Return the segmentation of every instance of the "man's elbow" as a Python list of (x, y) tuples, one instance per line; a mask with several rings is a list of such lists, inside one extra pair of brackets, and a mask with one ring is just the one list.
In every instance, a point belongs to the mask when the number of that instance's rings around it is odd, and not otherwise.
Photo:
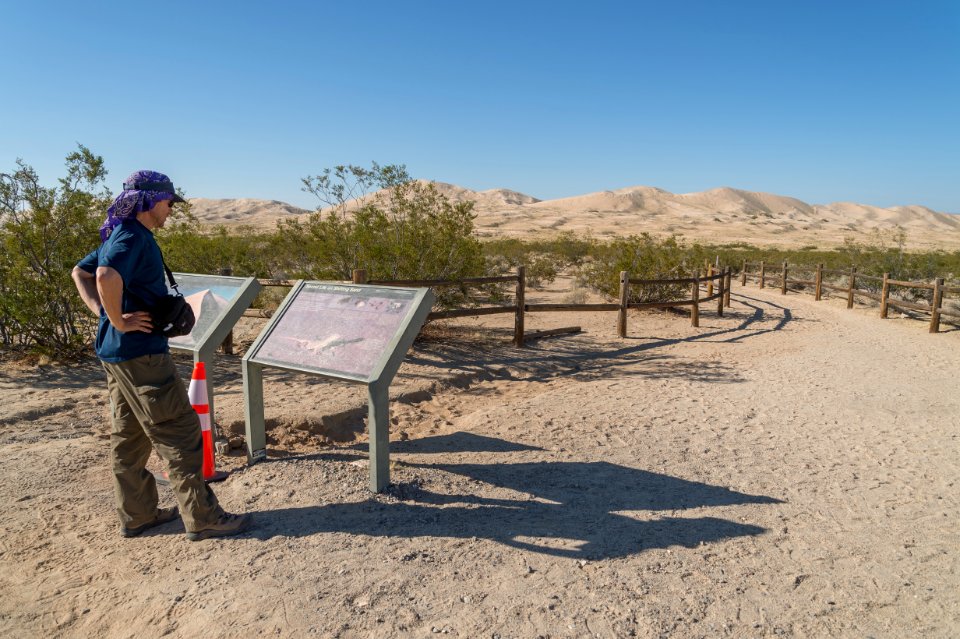
[(109, 283), (120, 278), (119, 273), (112, 268), (102, 266), (97, 268), (95, 275), (96, 280), (98, 284), (103, 283)]
[(86, 280), (91, 280), (95, 278), (95, 274), (90, 272), (86, 271), (78, 266), (74, 266), (71, 272), (71, 276), (75, 281)]

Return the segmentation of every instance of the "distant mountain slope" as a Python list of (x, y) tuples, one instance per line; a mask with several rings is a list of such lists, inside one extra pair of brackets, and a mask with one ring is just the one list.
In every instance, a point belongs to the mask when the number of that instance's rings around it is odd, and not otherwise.
[[(885, 208), (849, 202), (810, 204), (791, 197), (724, 187), (696, 193), (676, 194), (655, 187), (637, 186), (545, 201), (506, 188), (475, 191), (451, 184), (435, 182), (437, 190), (454, 202), (475, 201), (477, 233), (484, 237), (531, 237), (563, 231), (606, 237), (643, 233), (681, 235), (689, 240), (716, 243), (745, 242), (760, 245), (835, 247), (849, 238), (859, 242), (872, 238), (877, 231), (891, 238), (898, 228), (906, 232), (908, 247), (960, 250), (960, 216), (940, 213), (919, 205)], [(273, 228), (279, 218), (304, 215), (310, 212), (282, 202), (258, 200), (215, 200), (191, 199), (197, 217), (204, 223), (247, 224), (261, 228)]]
[(275, 226), (277, 219), (304, 215), (311, 212), (277, 200), (241, 199), (224, 199), (190, 198), (189, 202), (193, 213), (202, 224), (246, 224), (259, 228)]
[(476, 209), (484, 211), (516, 206), (521, 206), (540, 202), (537, 198), (507, 189), (493, 189), (482, 191), (475, 191), (451, 184), (440, 182), (432, 182), (438, 191), (452, 201), (457, 202), (472, 200), (476, 203)]

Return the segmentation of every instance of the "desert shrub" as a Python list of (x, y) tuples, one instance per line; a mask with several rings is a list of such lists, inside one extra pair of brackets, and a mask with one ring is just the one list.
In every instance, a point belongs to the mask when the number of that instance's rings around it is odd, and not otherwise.
[[(615, 298), (619, 292), (619, 273), (626, 270), (631, 280), (669, 279), (693, 276), (703, 261), (704, 250), (699, 245), (687, 246), (679, 236), (660, 238), (645, 233), (638, 236), (616, 239), (598, 247), (594, 259), (584, 264), (579, 271), (579, 280), (610, 298)], [(630, 286), (630, 302), (667, 301), (687, 299), (690, 286), (682, 284)]]
[(590, 237), (578, 238), (570, 231), (565, 231), (551, 237), (524, 241), (517, 238), (501, 238), (485, 240), (482, 245), (487, 262), (487, 271), (498, 274), (515, 271), (518, 266), (525, 266), (527, 285), (533, 288), (539, 288), (553, 282), (559, 274), (580, 267), (586, 261), (592, 259), (591, 254), (600, 244)]
[(531, 247), (534, 252), (553, 255), (557, 258), (561, 269), (582, 264), (584, 260), (594, 252), (597, 242), (588, 233), (585, 237), (577, 238), (572, 231), (565, 231), (548, 238), (531, 241)]
[(525, 269), (526, 284), (532, 288), (540, 288), (554, 281), (564, 266), (562, 258), (550, 253), (533, 253), (527, 255)]
[[(341, 166), (325, 170), (321, 175), (304, 179), (305, 190), (314, 194), (327, 207), (312, 214), (304, 221), (294, 220), (282, 221), (272, 239), (271, 252), (284, 256), (288, 277), (306, 277), (318, 279), (351, 279), (353, 270), (363, 268), (370, 280), (437, 279), (455, 280), (485, 274), (485, 262), (479, 241), (473, 236), (473, 202), (452, 202), (431, 183), (411, 179), (403, 166), (374, 164), (370, 169), (353, 166)], [(465, 289), (446, 288), (436, 290), (441, 307), (469, 303), (470, 297)]]
[(514, 268), (520, 265), (529, 266), (535, 255), (549, 256), (559, 272), (573, 266), (578, 266), (591, 256), (598, 246), (598, 242), (591, 237), (579, 238), (569, 231), (564, 231), (552, 237), (525, 241), (517, 238), (504, 238), (488, 239), (483, 242), (483, 251), (488, 258), (504, 261)]
[[(354, 269), (365, 269), (370, 280), (435, 279), (457, 279), (485, 274), (487, 266), (478, 241), (473, 236), (472, 203), (452, 203), (430, 183), (412, 180), (402, 166), (373, 164), (370, 169), (353, 166), (339, 166), (303, 180), (306, 191), (315, 195), (324, 207), (303, 219), (282, 220), (273, 232), (259, 232), (249, 227), (205, 229), (187, 214), (177, 225), (162, 232), (159, 238), (171, 264), (188, 271), (211, 272), (230, 266), (234, 275), (290, 279), (350, 280)], [(499, 298), (497, 289), (437, 289), (441, 307)]]
[(35, 170), (18, 159), (14, 173), (0, 175), (0, 341), (4, 348), (58, 357), (74, 356), (83, 351), (89, 342), (96, 321), (77, 294), (70, 275), (73, 266), (99, 242), (97, 229), (111, 198), (102, 187), (106, 173), (102, 158), (79, 144), (78, 149), (66, 157), (66, 176), (59, 179), (58, 187), (43, 187)]
[(181, 204), (175, 221), (156, 233), (157, 240), (164, 252), (165, 260), (172, 270), (188, 272), (216, 274), (225, 268), (230, 268), (234, 276), (253, 277), (279, 277), (274, 271), (284, 266), (284, 257), (276, 255), (271, 251), (272, 241), (271, 234), (259, 232), (248, 226), (240, 226), (230, 230), (221, 224), (211, 229), (201, 227), (185, 205)]
[(575, 288), (561, 299), (562, 303), (571, 304), (586, 304), (589, 300), (589, 294), (583, 287), (573, 287)]

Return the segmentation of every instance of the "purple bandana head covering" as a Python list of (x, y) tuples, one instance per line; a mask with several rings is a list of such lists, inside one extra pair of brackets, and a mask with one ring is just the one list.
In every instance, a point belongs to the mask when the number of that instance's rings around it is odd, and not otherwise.
[(177, 195), (171, 180), (165, 175), (156, 171), (142, 170), (130, 175), (124, 183), (122, 192), (115, 199), (112, 205), (108, 208), (107, 217), (99, 231), (102, 242), (108, 239), (113, 229), (121, 224), (124, 220), (134, 218), (140, 213), (151, 210), (159, 201), (170, 200), (183, 203), (184, 199)]

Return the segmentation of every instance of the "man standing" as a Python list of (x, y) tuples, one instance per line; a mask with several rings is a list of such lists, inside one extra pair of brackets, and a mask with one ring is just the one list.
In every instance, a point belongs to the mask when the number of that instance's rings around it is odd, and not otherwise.
[[(106, 220), (100, 230), (102, 244), (73, 267), (72, 276), (83, 302), (100, 317), (95, 347), (106, 373), (112, 413), (111, 448), (117, 511), (121, 519), (121, 536), (134, 537), (151, 528), (173, 520), (181, 513), (189, 540), (234, 535), (249, 528), (251, 515), (236, 515), (225, 512), (202, 477), (202, 442), (199, 422), (169, 352), (167, 338), (153, 330), (149, 309), (167, 293), (163, 260), (152, 231), (163, 226), (175, 202), (183, 202), (166, 175), (152, 171), (138, 171), (128, 178), (121, 193), (109, 208)], [(153, 446), (168, 464), (170, 481), (180, 507), (159, 509), (156, 481), (146, 467)]]

